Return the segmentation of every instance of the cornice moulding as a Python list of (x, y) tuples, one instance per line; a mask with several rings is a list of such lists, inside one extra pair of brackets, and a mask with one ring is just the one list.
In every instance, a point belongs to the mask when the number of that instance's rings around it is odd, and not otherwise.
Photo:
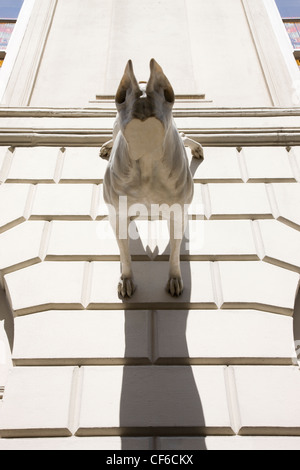
[[(176, 108), (176, 103), (175, 105), (173, 113), (175, 117), (257, 117), (271, 117), (300, 116), (300, 107), (286, 108), (271, 107), (253, 108), (189, 108)], [(96, 117), (115, 117), (117, 112), (115, 109), (110, 109), (98, 107), (96, 108), (43, 108), (21, 107), (0, 107), (0, 117), (81, 117), (85, 118)]]
[[(287, 132), (280, 129), (270, 129), (267, 131), (259, 129), (254, 129), (248, 130), (244, 129), (239, 131), (230, 129), (197, 131), (193, 129), (178, 129), (184, 132), (189, 136), (205, 146), (300, 146), (300, 129)], [(77, 130), (60, 131), (56, 130), (21, 130), (17, 131), (14, 129), (0, 129), (0, 145), (7, 146), (79, 146), (100, 146), (111, 138), (111, 132), (108, 130), (101, 131), (93, 129), (81, 132)]]
[[(174, 116), (179, 130), (207, 146), (279, 145), (284, 146), (300, 145), (300, 108), (222, 108), (174, 109)], [(37, 145), (58, 146), (76, 145), (81, 146), (100, 146), (111, 138), (113, 125), (116, 114), (115, 110), (92, 108), (36, 108), (26, 107), (8, 108), (0, 107), (0, 145), (19, 146), (33, 146)]]

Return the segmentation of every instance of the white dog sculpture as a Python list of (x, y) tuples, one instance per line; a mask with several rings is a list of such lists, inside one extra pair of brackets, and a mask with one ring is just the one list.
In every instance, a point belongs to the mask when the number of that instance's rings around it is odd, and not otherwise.
[(155, 213), (168, 219), (170, 231), (170, 268), (167, 289), (172, 296), (180, 296), (184, 290), (180, 266), (180, 249), (187, 222), (187, 209), (193, 198), (194, 186), (184, 145), (191, 147), (193, 156), (203, 160), (203, 150), (200, 144), (179, 134), (172, 116), (172, 110), (175, 99), (173, 88), (157, 62), (153, 58), (150, 63), (151, 76), (147, 84), (140, 87), (134, 75), (132, 61), (128, 62), (115, 98), (118, 115), (114, 128), (113, 139), (102, 147), (100, 156), (109, 160), (104, 180), (104, 198), (109, 207), (110, 219), (119, 245), (121, 264), (121, 277), (118, 287), (119, 297), (130, 298), (135, 291), (129, 246), (128, 228), (131, 218), (144, 207), (147, 215)]

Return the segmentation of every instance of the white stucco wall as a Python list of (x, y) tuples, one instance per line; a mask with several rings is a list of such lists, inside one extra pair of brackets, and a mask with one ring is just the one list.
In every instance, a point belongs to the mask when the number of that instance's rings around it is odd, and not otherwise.
[[(298, 73), (283, 56), (286, 46), (279, 47), (278, 16), (268, 0), (127, 0), (36, 0), (9, 80), (5, 86), (0, 114), (0, 283), (0, 335), (0, 450), (37, 449), (300, 449), (299, 373), (294, 341), (299, 342), (299, 298), (294, 308), (300, 273), (300, 111), (294, 101), (293, 83)], [(189, 230), (197, 235), (183, 245), (182, 266), (186, 288), (182, 297), (174, 300), (166, 294), (168, 240), (158, 235), (158, 223), (131, 248), (138, 289), (134, 298), (123, 303), (118, 296), (119, 252), (107, 220), (102, 187), (107, 162), (99, 159), (99, 146), (111, 137), (115, 111), (112, 100), (95, 101), (95, 95), (114, 95), (128, 57), (133, 59), (138, 79), (148, 79), (148, 64), (152, 55), (160, 62), (178, 94), (206, 94), (208, 102), (192, 98), (175, 102), (174, 115), (178, 128), (204, 144), (206, 158), (202, 166), (191, 160), (196, 192), (190, 212)], [(149, 249), (156, 250), (156, 260), (149, 260)]]
[(57, 6), (30, 104), (34, 106), (87, 106), (89, 101), (94, 99), (96, 94), (114, 94), (126, 63), (129, 58), (133, 60), (138, 78), (146, 81), (149, 76), (149, 62), (152, 57), (162, 63), (178, 94), (206, 93), (215, 106), (267, 106), (271, 104), (269, 93), (241, 0), (216, 0), (207, 2), (206, 0), (167, 0), (163, 2), (150, 0), (130, 0), (125, 2), (118, 0), (88, 0), (84, 2), (77, 0), (58, 0)]

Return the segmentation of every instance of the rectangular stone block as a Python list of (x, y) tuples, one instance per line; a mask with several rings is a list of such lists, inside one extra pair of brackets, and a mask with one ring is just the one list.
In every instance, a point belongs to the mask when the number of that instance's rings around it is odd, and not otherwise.
[(295, 146), (291, 148), (292, 159), (293, 157), (296, 164), (295, 170), (297, 175), (297, 179), (299, 183), (300, 179), (300, 147)]
[(36, 194), (31, 213), (31, 219), (44, 219), (48, 220), (57, 219), (75, 219), (73, 220), (83, 219), (88, 220), (92, 218), (92, 206), (94, 190), (94, 185), (84, 184), (60, 184), (56, 185), (38, 184)]
[(265, 220), (263, 221), (258, 221), (264, 249), (264, 260), (291, 269), (300, 273), (300, 232), (276, 220)]
[(4, 166), (5, 166), (5, 162), (8, 149), (8, 147), (4, 146), (0, 146), (0, 182), (1, 184), (4, 180), (5, 181), (6, 174)]
[[(280, 437), (274, 436), (270, 437), (262, 436), (257, 437), (253, 436), (218, 436), (196, 437), (182, 437), (160, 437), (156, 439), (157, 446), (157, 450), (162, 451), (185, 451), (189, 450), (229, 451), (271, 450), (275, 451), (284, 450), (300, 450), (300, 437)], [(64, 437), (62, 438), (42, 438), (36, 439), (32, 438), (4, 439), (0, 439), (0, 450), (8, 451), (23, 450), (78, 450), (101, 450), (106, 451), (153, 450), (153, 438), (115, 437)]]
[(290, 225), (294, 227), (298, 230), (300, 229), (300, 213), (299, 209), (300, 201), (300, 183), (286, 184), (272, 184), (274, 190), (278, 213), (276, 216), (279, 220)]
[(162, 367), (158, 366), (130, 367), (117, 367), (84, 367), (82, 399), (77, 435), (117, 435), (121, 433), (125, 435), (138, 435), (142, 433), (148, 435), (164, 433), (171, 429), (173, 434), (178, 427), (178, 432), (199, 432), (225, 434), (232, 434), (224, 376), (226, 368), (220, 367)]
[(298, 367), (284, 367), (268, 366), (264, 367), (246, 366), (235, 366), (233, 368), (237, 397), (237, 404), (239, 412), (240, 428), (239, 434), (244, 435), (256, 435), (260, 434), (269, 435), (300, 435), (300, 404), (298, 399), (300, 391), (300, 373)]
[(103, 184), (100, 184), (99, 187), (99, 195), (96, 213), (97, 215), (97, 219), (101, 219), (106, 218), (109, 214), (108, 207), (104, 200), (103, 189)]
[(289, 154), (285, 147), (244, 147), (242, 151), (246, 162), (247, 171), (250, 183), (251, 182), (285, 181), (285, 180), (293, 182), (295, 179), (289, 160)]
[[(212, 182), (242, 182), (241, 173), (238, 160), (239, 154), (236, 147), (204, 147), (204, 160), (198, 167), (197, 161), (193, 161), (191, 165), (192, 171), (194, 166), (197, 167), (194, 176), (195, 181), (203, 183)], [(189, 157), (191, 160), (191, 150), (186, 148)]]
[[(238, 220), (204, 220), (190, 220), (188, 226), (185, 239), (182, 248), (182, 253), (189, 253), (191, 257), (196, 257), (200, 259), (219, 260), (225, 260), (237, 258), (240, 259), (254, 260), (258, 258), (252, 232), (251, 222), (244, 220), (236, 221)], [(186, 252), (183, 251), (185, 246)]]
[(27, 221), (1, 234), (0, 235), (0, 268), (4, 273), (33, 264), (37, 263), (41, 261), (41, 245), (44, 229), (45, 231), (45, 222), (41, 221)]
[(276, 451), (283, 450), (300, 450), (300, 437), (277, 437), (273, 436), (269, 437), (262, 436), (258, 437), (244, 437), (238, 436), (234, 437), (218, 436), (209, 436), (205, 438), (201, 437), (163, 437), (158, 439), (158, 450), (171, 451), (175, 449), (179, 451), (194, 450), (224, 451), (261, 450), (259, 451), (268, 450)]
[(208, 184), (211, 208), (211, 219), (221, 219), (225, 218), (233, 219), (272, 218), (272, 214), (265, 187), (263, 184), (252, 185), (253, 184), (243, 184)]
[(197, 216), (197, 218), (201, 220), (205, 218), (206, 210), (205, 201), (203, 193), (203, 185), (198, 183), (197, 182), (194, 186), (194, 196), (191, 204), (188, 210), (188, 215), (189, 213), (190, 218)]
[(264, 262), (230, 262), (219, 262), (222, 288), (223, 303), (222, 308), (257, 308), (261, 310), (288, 315), (292, 315), (293, 313), (296, 293), (299, 280), (299, 274)]
[[(13, 322), (14, 321), (10, 320), (10, 326), (8, 326), (9, 322), (9, 318), (4, 321), (7, 312), (4, 312), (6, 306), (3, 303), (3, 292), (1, 292), (1, 310), (0, 319), (1, 317), (0, 326), (0, 408), (1, 406), (1, 401), (7, 380), (9, 372), (13, 365), (11, 358), (11, 349), (13, 341), (12, 337), (13, 335)], [(8, 337), (8, 334), (10, 334), (11, 345), (8, 338)]]
[[(182, 243), (181, 252), (184, 257), (202, 260), (216, 260), (239, 259), (254, 260), (258, 259), (254, 242), (250, 221), (218, 221), (190, 220), (185, 238)], [(108, 220), (102, 221), (51, 221), (51, 233), (46, 260), (118, 260), (120, 253), (114, 232)], [(167, 221), (151, 221), (137, 220), (131, 222), (130, 237), (130, 253), (137, 259), (146, 259), (159, 256), (163, 256), (167, 259), (170, 253), (170, 238)]]
[(293, 328), (293, 318), (252, 310), (230, 310), (226, 311), (216, 310), (189, 310), (182, 311), (168, 310), (166, 311), (156, 311), (155, 316), (155, 359), (160, 364), (187, 364), (233, 364), (237, 363), (262, 364), (292, 364), (292, 355), (294, 347)]
[(71, 451), (77, 451), (81, 450), (86, 451), (92, 450), (99, 451), (110, 451), (137, 450), (135, 451), (151, 450), (152, 440), (151, 438), (147, 438), (105, 437), (69, 437), (65, 438), (60, 438), (18, 439), (0, 439), (0, 450), (8, 450), (12, 451), (17, 450), (48, 450)]
[(171, 297), (166, 291), (166, 287), (168, 279), (169, 263), (157, 261), (153, 262), (134, 262), (133, 267), (134, 277), (137, 288), (135, 294), (131, 299), (127, 299), (123, 302), (118, 296), (117, 288), (120, 277), (120, 262), (97, 262), (93, 263), (93, 269), (90, 299), (88, 306), (89, 309), (118, 308), (123, 305), (130, 307), (145, 309), (165, 308), (169, 306), (172, 308), (187, 308), (192, 305), (195, 308), (216, 308), (216, 300), (212, 280), (211, 268), (210, 263), (204, 262), (183, 262), (181, 266), (185, 289), (181, 297), (177, 298)]
[(61, 183), (68, 182), (100, 183), (103, 180), (107, 165), (107, 161), (99, 157), (100, 147), (66, 147), (64, 154), (64, 163), (61, 176)]
[(21, 368), (14, 368), (10, 373), (9, 379), (5, 391), (5, 395), (3, 405), (1, 410), (0, 429), (0, 434), (1, 438), (25, 437), (40, 437), (71, 436), (69, 416), (74, 368), (72, 367), (23, 367)]
[(0, 187), (0, 232), (2, 232), (26, 220), (25, 214), (25, 210), (28, 196), (30, 188), (30, 185), (24, 184), (2, 184)]
[(61, 262), (43, 262), (6, 275), (5, 280), (12, 307), (16, 315), (28, 314), (33, 312), (52, 309), (50, 307), (73, 309), (71, 308), (83, 309), (82, 296), (85, 266), (85, 263), (73, 262), (75, 263)]
[[(196, 183), (194, 186), (194, 195), (193, 200), (191, 204), (188, 209), (188, 213), (191, 219), (196, 217), (199, 219), (204, 219), (205, 215), (205, 203), (202, 189), (203, 185)], [(99, 199), (97, 207), (97, 219), (101, 219), (106, 218), (109, 214), (108, 207), (104, 200), (103, 190), (103, 186), (101, 183), (99, 186)], [(153, 212), (152, 214), (150, 209), (149, 217), (152, 218)], [(155, 218), (157, 218), (156, 211), (154, 211)], [(141, 216), (140, 215), (137, 210), (137, 216)], [(126, 204), (124, 209), (127, 210)], [(122, 207), (122, 205), (119, 206)]]
[(149, 363), (151, 359), (151, 313), (146, 311), (52, 311), (40, 313), (15, 319), (15, 337), (13, 359), (15, 365), (49, 365), (114, 364)]
[(42, 183), (54, 183), (55, 171), (60, 150), (58, 147), (17, 147), (14, 152), (12, 163), (7, 179), (7, 182), (28, 182), (33, 183), (37, 182)]
[(66, 260), (78, 260), (119, 259), (119, 250), (115, 235), (108, 221), (53, 221), (52, 223), (50, 240), (47, 251), (47, 260), (59, 259)]

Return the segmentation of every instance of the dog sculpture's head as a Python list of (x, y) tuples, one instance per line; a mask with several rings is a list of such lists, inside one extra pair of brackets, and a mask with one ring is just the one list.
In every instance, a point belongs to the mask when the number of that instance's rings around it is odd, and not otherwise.
[(132, 60), (128, 61), (125, 71), (117, 92), (115, 100), (117, 109), (119, 114), (119, 124), (121, 131), (127, 142), (129, 149), (130, 159), (137, 160), (144, 156), (150, 156), (155, 159), (162, 159), (163, 147), (165, 136), (172, 122), (172, 110), (175, 99), (173, 88), (158, 63), (153, 58), (150, 63), (151, 74), (147, 85), (139, 85), (133, 71)]

